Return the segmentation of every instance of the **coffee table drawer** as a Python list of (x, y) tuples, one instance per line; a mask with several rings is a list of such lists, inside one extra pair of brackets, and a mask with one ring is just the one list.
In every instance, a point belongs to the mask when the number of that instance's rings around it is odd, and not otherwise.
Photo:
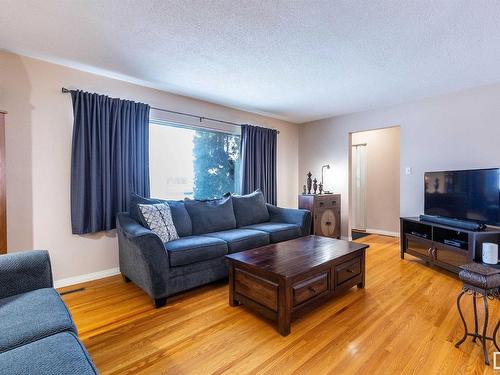
[(238, 268), (235, 268), (234, 273), (234, 291), (276, 312), (278, 308), (278, 285), (272, 282), (251, 274)]
[(328, 273), (326, 272), (301, 282), (297, 284), (292, 287), (293, 295), (293, 306), (298, 305), (328, 290)]
[(340, 264), (335, 267), (336, 279), (336, 285), (338, 286), (361, 274), (362, 267), (361, 266), (361, 257), (356, 257), (356, 258)]

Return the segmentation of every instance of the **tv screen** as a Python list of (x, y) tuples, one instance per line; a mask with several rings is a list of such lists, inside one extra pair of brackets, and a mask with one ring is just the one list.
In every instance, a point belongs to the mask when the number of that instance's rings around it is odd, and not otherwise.
[(496, 225), (500, 225), (500, 168), (493, 169), (464, 170), (458, 171), (426, 172), (424, 176), (425, 185), (424, 210), (426, 215), (431, 215), (471, 221), (485, 224)]

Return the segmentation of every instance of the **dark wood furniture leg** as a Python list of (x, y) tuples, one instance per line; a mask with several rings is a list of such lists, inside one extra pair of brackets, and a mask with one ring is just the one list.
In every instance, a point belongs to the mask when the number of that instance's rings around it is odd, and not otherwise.
[(166, 302), (167, 302), (167, 298), (165, 297), (161, 298), (155, 299), (155, 306), (156, 308), (160, 308), (164, 306), (165, 306)]
[(279, 287), (278, 304), (278, 331), (282, 336), (286, 336), (290, 334), (291, 328), (291, 308), (292, 310), (291, 301), (291, 290), (287, 284), (286, 280), (282, 280)]
[(125, 283), (130, 283), (131, 281), (128, 277), (123, 274), (122, 273), (122, 278)]
[(235, 307), (241, 304), (240, 303), (240, 302), (234, 298), (234, 271), (234, 265), (230, 263), (229, 268), (229, 304), (231, 307)]
[(361, 260), (362, 264), (361, 268), (362, 272), (361, 277), (362, 275), (362, 280), (361, 282), (357, 284), (357, 288), (360, 289), (364, 289), (365, 287), (365, 279), (366, 275), (365, 268), (366, 250), (363, 250), (362, 253), (362, 258)]

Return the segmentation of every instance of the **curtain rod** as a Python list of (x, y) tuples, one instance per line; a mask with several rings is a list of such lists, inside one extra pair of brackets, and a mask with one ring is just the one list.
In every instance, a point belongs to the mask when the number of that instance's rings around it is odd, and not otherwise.
[[(161, 108), (153, 107), (152, 106), (149, 108), (156, 110), (169, 113), (180, 115), (193, 118), (197, 118), (201, 123), (204, 119), (205, 120), (227, 124), (241, 127), (243, 125), (241, 124), (240, 124), (223, 120), (216, 119), (214, 118), (195, 115), (193, 114), (176, 111)], [(69, 93), (72, 91), (64, 87), (62, 87), (61, 92), (64, 93)], [(276, 130), (279, 135), (280, 131), (275, 129), (272, 130)]]

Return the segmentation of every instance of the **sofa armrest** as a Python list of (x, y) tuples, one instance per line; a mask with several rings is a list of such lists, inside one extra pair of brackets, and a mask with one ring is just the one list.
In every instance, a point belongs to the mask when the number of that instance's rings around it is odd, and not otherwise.
[(53, 287), (53, 282), (50, 259), (47, 250), (38, 250), (36, 251), (29, 251), (13, 253), (0, 256), (0, 299), (42, 288), (49, 288)]
[(170, 266), (167, 252), (159, 236), (147, 228), (144, 227), (125, 213), (119, 213), (117, 216), (117, 223), (119, 246), (119, 252), (120, 272), (126, 276), (143, 289), (153, 298), (160, 298), (165, 296), (168, 280)]
[(270, 215), (270, 221), (275, 222), (295, 224), (299, 225), (301, 228), (301, 232), (302, 236), (309, 235), (311, 230), (311, 226), (312, 216), (310, 210), (300, 209), (281, 208), (270, 204), (266, 204)]

